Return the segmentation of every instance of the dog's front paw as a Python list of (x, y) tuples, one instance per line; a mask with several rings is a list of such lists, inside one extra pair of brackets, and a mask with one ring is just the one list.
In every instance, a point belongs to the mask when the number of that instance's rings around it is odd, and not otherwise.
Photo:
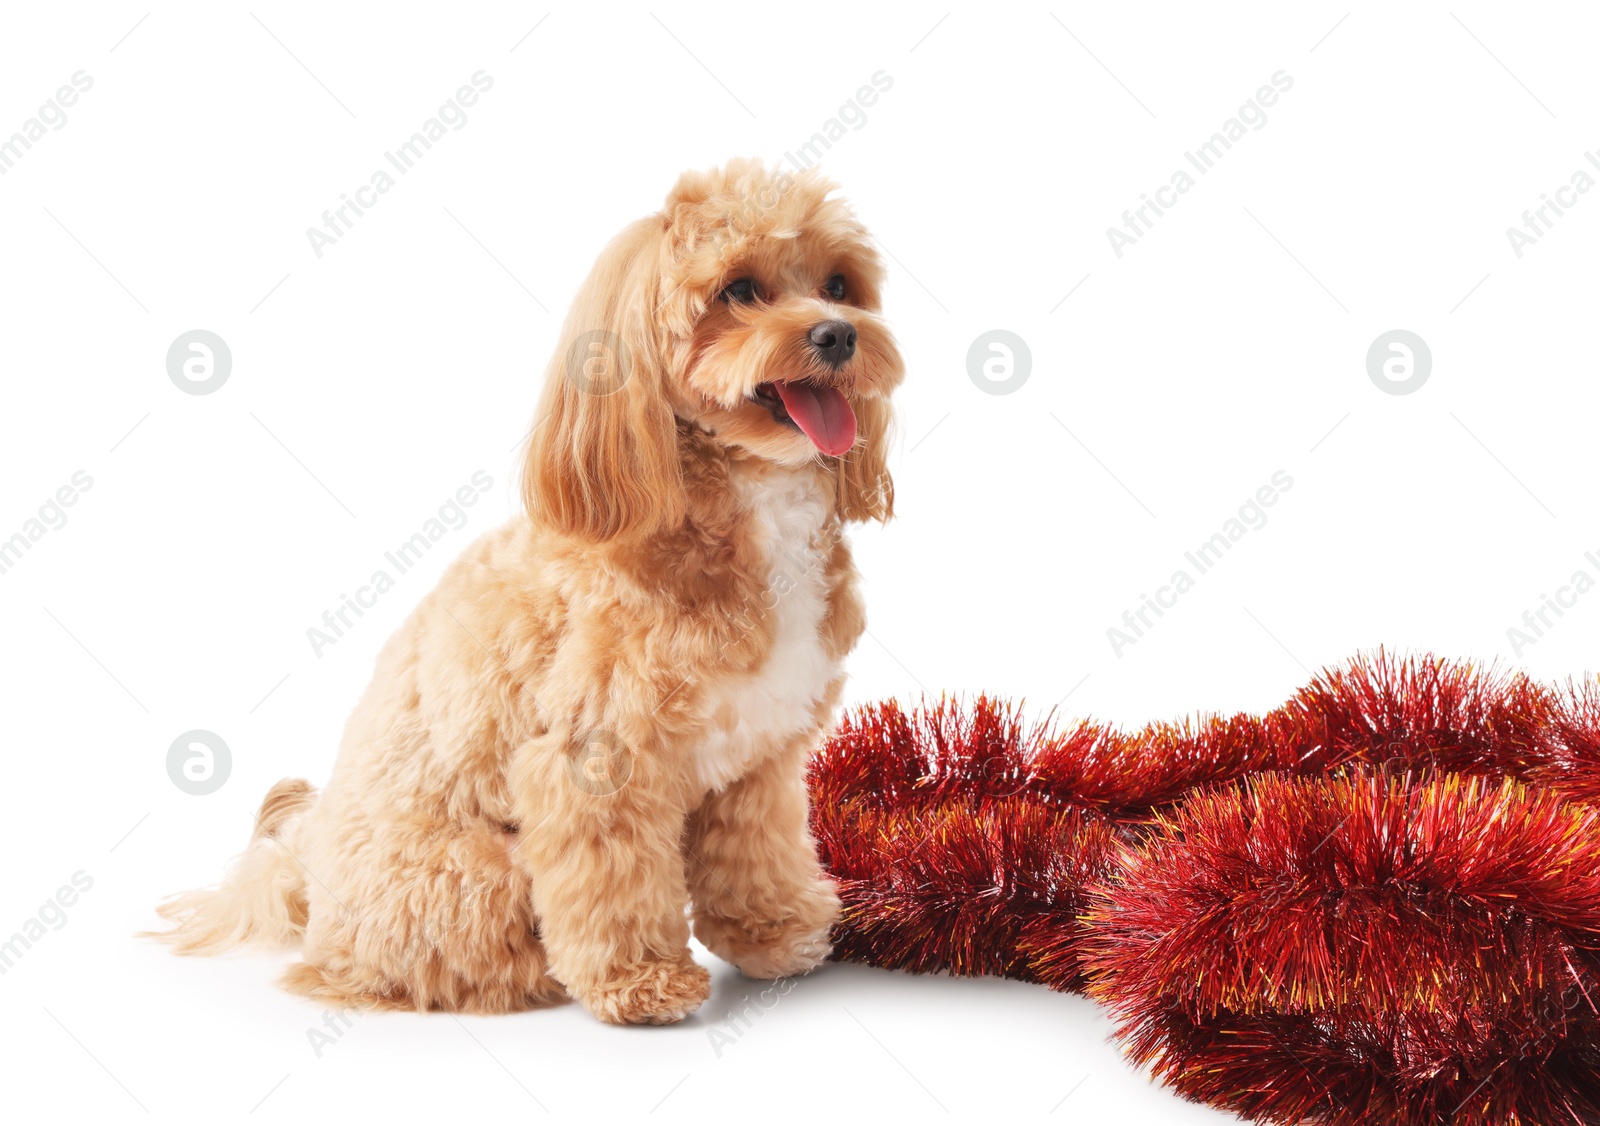
[(696, 936), (717, 956), (733, 964), (748, 978), (771, 980), (806, 974), (827, 959), (831, 952), (830, 933), (839, 913), (839, 901), (833, 885), (820, 881), (794, 904), (794, 914), (780, 921), (739, 920), (713, 915), (696, 917), (694, 927)]
[(711, 980), (707, 970), (685, 957), (683, 961), (656, 961), (617, 970), (616, 975), (578, 992), (579, 999), (591, 1013), (606, 1023), (666, 1025), (678, 1022), (695, 1010), (710, 996)]

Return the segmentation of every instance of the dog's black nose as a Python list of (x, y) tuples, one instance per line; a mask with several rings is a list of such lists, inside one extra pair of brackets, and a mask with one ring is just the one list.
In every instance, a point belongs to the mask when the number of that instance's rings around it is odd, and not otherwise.
[(837, 367), (848, 361), (854, 354), (857, 337), (855, 327), (845, 320), (829, 320), (817, 324), (809, 332), (809, 339), (821, 359), (831, 366)]

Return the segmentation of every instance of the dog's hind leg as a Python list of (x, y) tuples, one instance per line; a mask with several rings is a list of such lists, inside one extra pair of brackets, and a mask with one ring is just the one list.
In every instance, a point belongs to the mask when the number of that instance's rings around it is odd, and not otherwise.
[(358, 824), (341, 826), (340, 870), (322, 881), (314, 871), (308, 883), (310, 910), (303, 962), (290, 968), (283, 981), (291, 991), (340, 1004), (373, 1008), (503, 1013), (564, 1001), (566, 991), (549, 973), (532, 909), (529, 877), (511, 859), (515, 836), (497, 825), (441, 823), (395, 825), (391, 820), (379, 835)]

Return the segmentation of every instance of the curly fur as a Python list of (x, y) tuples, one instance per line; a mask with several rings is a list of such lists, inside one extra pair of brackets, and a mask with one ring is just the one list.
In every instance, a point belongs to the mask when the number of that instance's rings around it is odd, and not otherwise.
[[(349, 721), (331, 781), (318, 796), (304, 782), (281, 782), (264, 803), (258, 835), (221, 887), (178, 896), (164, 906), (178, 950), (207, 953), (249, 941), (301, 942), (304, 958), (287, 975), (292, 990), (347, 1004), (499, 1013), (573, 997), (606, 1022), (663, 1023), (683, 1018), (708, 996), (709, 977), (688, 952), (690, 929), (715, 953), (760, 978), (802, 973), (824, 958), (839, 903), (808, 830), (804, 761), (830, 730), (844, 686), (843, 662), (865, 625), (843, 522), (890, 516), (894, 494), (885, 463), (890, 393), (903, 376), (901, 358), (879, 312), (880, 264), (865, 230), (818, 176), (776, 174), (751, 161), (681, 177), (661, 212), (630, 225), (601, 255), (570, 311), (547, 376), (524, 467), (525, 514), (471, 544), (383, 649), (373, 681)], [(859, 419), (856, 447), (833, 459), (751, 397), (758, 384), (776, 379), (824, 382), (842, 391)], [(821, 363), (805, 337), (810, 325), (847, 317), (860, 336), (854, 357), (837, 369)], [(759, 278), (763, 300), (747, 306), (717, 300), (732, 277)], [(833, 274), (846, 278), (846, 298), (832, 301), (823, 289)]]

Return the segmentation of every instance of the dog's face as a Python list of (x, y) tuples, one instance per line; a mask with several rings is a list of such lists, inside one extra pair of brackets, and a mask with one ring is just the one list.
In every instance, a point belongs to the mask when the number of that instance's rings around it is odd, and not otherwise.
[(903, 361), (879, 311), (882, 268), (865, 229), (817, 175), (769, 172), (756, 162), (740, 161), (718, 171), (683, 175), (660, 214), (633, 224), (606, 249), (570, 312), (536, 424), (524, 486), (531, 514), (562, 530), (601, 539), (663, 527), (683, 512), (678, 450), (679, 426), (696, 428), (718, 443), (788, 466), (818, 460), (836, 478), (838, 507), (845, 519), (886, 518), (892, 510), (892, 485), (887, 474), (888, 395), (903, 377)]
[(697, 287), (685, 311), (695, 318), (687, 349), (680, 350), (682, 370), (671, 373), (677, 415), (702, 427), (721, 442), (785, 464), (848, 456), (856, 447), (882, 438), (861, 425), (861, 415), (876, 408), (903, 376), (902, 360), (878, 310), (881, 268), (864, 231), (839, 201), (790, 187), (801, 198), (776, 200), (766, 223), (741, 225), (741, 216), (725, 214), (720, 200), (689, 205), (688, 221), (711, 237), (686, 266)]

